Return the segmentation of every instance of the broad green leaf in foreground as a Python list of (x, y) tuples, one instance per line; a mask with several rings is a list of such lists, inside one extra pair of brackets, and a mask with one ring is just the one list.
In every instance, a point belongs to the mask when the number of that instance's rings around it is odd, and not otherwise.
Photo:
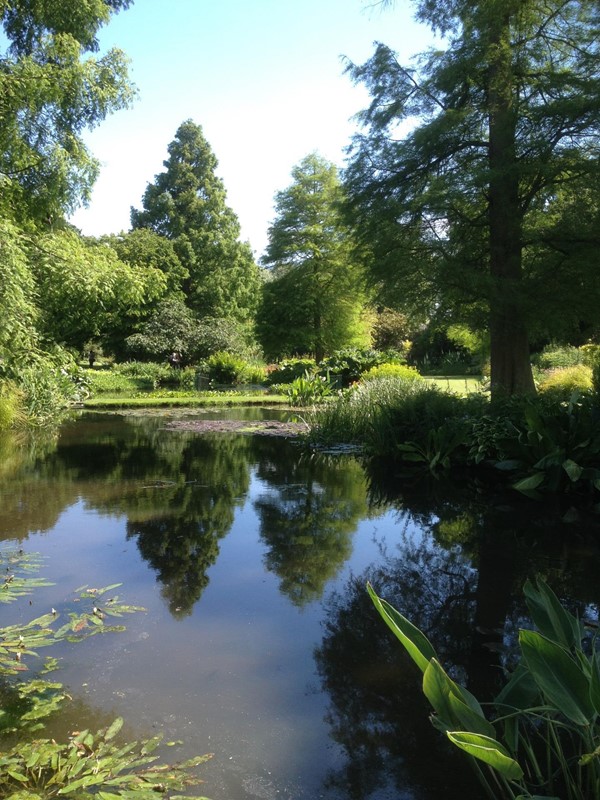
[(435, 650), (425, 635), (387, 602), (379, 598), (369, 582), (367, 589), (375, 606), (388, 626), (399, 640), (420, 669), (424, 672), (432, 658), (437, 658)]
[(513, 759), (505, 748), (495, 740), (483, 735), (458, 731), (447, 731), (448, 738), (457, 746), (472, 756), (484, 762), (494, 768), (508, 780), (518, 780), (522, 778), (524, 773), (518, 762)]
[(519, 636), (522, 653), (529, 669), (540, 689), (551, 703), (567, 718), (579, 725), (588, 725), (595, 713), (589, 693), (589, 683), (581, 668), (564, 648), (535, 631), (521, 630)]

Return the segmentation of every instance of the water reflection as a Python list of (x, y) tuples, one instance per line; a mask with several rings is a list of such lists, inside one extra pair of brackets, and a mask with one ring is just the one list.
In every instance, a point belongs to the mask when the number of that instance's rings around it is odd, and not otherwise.
[(294, 605), (301, 606), (320, 599), (326, 586), (337, 574), (352, 552), (352, 535), (356, 529), (358, 521), (367, 515), (366, 488), (364, 474), (359, 464), (351, 459), (305, 455), (291, 460), (279, 442), (271, 441), (268, 448), (262, 447), (262, 457), (257, 470), (257, 476), (262, 479), (268, 490), (260, 494), (254, 502), (260, 521), (260, 534), (268, 549), (265, 558), (266, 568), (280, 578), (280, 589)]
[[(250, 436), (164, 430), (164, 415), (87, 415), (64, 424), (58, 437), (27, 441), (0, 440), (0, 539), (33, 540), (33, 548), (72, 527), (70, 560), (97, 571), (79, 582), (108, 584), (114, 580), (115, 553), (108, 548), (118, 542), (120, 559), (127, 559), (137, 594), (129, 599), (150, 609), (142, 631), (133, 629), (125, 647), (94, 642), (71, 663), (70, 683), (80, 687), (92, 669), (99, 679), (86, 689), (87, 716), (116, 702), (120, 711), (141, 727), (169, 719), (169, 738), (189, 741), (184, 757), (211, 749), (217, 754), (205, 790), (215, 800), (286, 797), (301, 800), (322, 796), (328, 800), (429, 800), (480, 797), (461, 758), (430, 725), (418, 673), (377, 616), (364, 590), (366, 580), (426, 632), (446, 665), (482, 699), (492, 695), (525, 616), (521, 590), (525, 578), (541, 572), (576, 613), (595, 613), (598, 601), (598, 523), (565, 507), (534, 504), (493, 484), (437, 481), (413, 483), (349, 457), (310, 456), (285, 440)], [(55, 549), (64, 556), (62, 539)]]

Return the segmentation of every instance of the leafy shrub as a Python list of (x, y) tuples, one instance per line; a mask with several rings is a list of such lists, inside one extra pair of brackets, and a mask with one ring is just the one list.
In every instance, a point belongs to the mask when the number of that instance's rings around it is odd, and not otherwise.
[(243, 373), (243, 382), (249, 384), (256, 384), (261, 385), (266, 383), (267, 379), (267, 369), (265, 365), (255, 364), (247, 364), (247, 365)]
[(23, 421), (22, 405), (23, 395), (21, 391), (13, 381), (6, 381), (0, 384), (0, 431), (8, 429), (19, 421)]
[(554, 492), (590, 492), (594, 489), (600, 490), (600, 409), (590, 397), (584, 397), (579, 400), (573, 399), (567, 404), (541, 400), (524, 403), (522, 418), (511, 423), (507, 436), (499, 442), (505, 458), (496, 465), (499, 469), (514, 473), (519, 479), (513, 486), (522, 492), (534, 493), (539, 490)]
[(87, 382), (83, 371), (69, 352), (57, 346), (49, 353), (34, 353), (27, 363), (14, 366), (11, 371), (10, 377), (18, 388), (21, 396), (22, 420), (29, 425), (45, 425), (58, 419), (63, 411), (74, 403), (78, 402), (88, 394)]
[(402, 364), (406, 361), (398, 351), (380, 351), (354, 348), (350, 348), (335, 352), (319, 364), (319, 374), (327, 377), (335, 375), (340, 377), (343, 387), (347, 387), (352, 383), (358, 381), (363, 373), (376, 366), (386, 363)]
[(286, 387), (285, 393), (293, 406), (307, 406), (316, 404), (332, 394), (331, 387), (326, 378), (316, 375), (311, 375), (307, 372), (304, 376), (296, 379)]
[(532, 364), (542, 370), (551, 370), (579, 365), (586, 362), (586, 354), (584, 350), (573, 346), (559, 346), (554, 343), (543, 348), (542, 352), (532, 355)]
[(385, 363), (371, 368), (361, 375), (361, 381), (379, 380), (385, 378), (394, 378), (411, 381), (423, 381), (424, 379), (415, 368), (403, 364), (389, 363)]
[(600, 361), (600, 344), (588, 343), (581, 346), (579, 349), (583, 356), (583, 363), (593, 367)]
[(273, 368), (268, 368), (268, 382), (272, 385), (286, 384), (291, 383), (296, 379), (302, 377), (307, 373), (312, 374), (316, 371), (317, 367), (315, 359), (309, 358), (293, 358), (283, 360)]
[(373, 326), (372, 333), (372, 343), (375, 350), (383, 351), (393, 349), (403, 354), (407, 353), (410, 347), (410, 340), (412, 336), (413, 330), (407, 317), (402, 313), (389, 308), (384, 308), (377, 313)]
[(579, 392), (584, 393), (592, 390), (593, 382), (593, 377), (592, 368), (581, 363), (571, 366), (552, 369), (545, 372), (541, 375), (538, 386), (540, 392), (546, 395), (551, 395), (557, 399), (568, 400), (574, 392)]
[(233, 385), (242, 382), (243, 376), (247, 368), (247, 364), (244, 359), (232, 353), (226, 352), (220, 352), (214, 354), (207, 359), (206, 363), (207, 373), (211, 384), (216, 385)]

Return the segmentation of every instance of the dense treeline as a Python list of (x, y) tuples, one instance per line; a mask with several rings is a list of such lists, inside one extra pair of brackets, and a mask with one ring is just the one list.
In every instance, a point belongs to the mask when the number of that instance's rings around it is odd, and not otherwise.
[[(1, 424), (20, 417), (41, 420), (72, 400), (78, 392), (78, 362), (88, 350), (113, 358), (164, 361), (174, 351), (183, 366), (223, 351), (255, 360), (309, 355), (319, 361), (346, 347), (393, 349), (417, 362), (478, 369), (491, 357), (492, 393), (510, 395), (534, 391), (529, 355), (550, 341), (577, 345), (596, 340), (600, 302), (598, 271), (599, 19), (594, 2), (414, 2), (418, 17), (443, 36), (446, 49), (420, 55), (409, 67), (401, 65), (390, 47), (380, 43), (365, 65), (347, 67), (354, 80), (365, 84), (372, 96), (343, 172), (314, 152), (293, 168), (290, 186), (277, 193), (267, 249), (260, 266), (245, 241), (218, 174), (218, 162), (199, 125), (187, 119), (174, 134), (163, 169), (147, 187), (139, 208), (131, 208), (131, 231), (94, 239), (84, 237), (66, 221), (75, 207), (88, 199), (99, 166), (82, 139), (82, 132), (135, 99), (125, 55), (116, 49), (100, 55), (97, 34), (130, 0), (98, 0), (75, 11), (67, 0), (14, 1), (0, 5), (6, 48), (0, 55), (0, 309)], [(406, 136), (397, 135), (405, 119), (417, 121)]]

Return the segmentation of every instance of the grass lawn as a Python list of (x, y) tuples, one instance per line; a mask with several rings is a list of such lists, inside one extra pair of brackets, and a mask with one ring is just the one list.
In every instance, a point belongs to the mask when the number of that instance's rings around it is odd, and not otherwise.
[(428, 382), (432, 383), (440, 388), (463, 396), (472, 393), (482, 391), (481, 377), (475, 376), (424, 376)]
[(163, 392), (159, 391), (132, 397), (100, 395), (84, 400), (83, 407), (87, 409), (109, 409), (146, 407), (153, 408), (162, 407), (166, 408), (177, 407), (215, 407), (261, 405), (267, 406), (278, 405), (289, 405), (289, 398), (282, 395), (259, 393), (227, 392)]

